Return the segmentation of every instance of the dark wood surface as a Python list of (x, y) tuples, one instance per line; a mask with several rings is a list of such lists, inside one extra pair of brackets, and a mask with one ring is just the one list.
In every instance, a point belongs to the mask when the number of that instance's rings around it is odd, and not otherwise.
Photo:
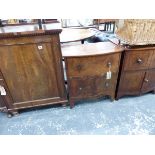
[(48, 24), (44, 24), (42, 25), (42, 29), (39, 29), (39, 25), (38, 24), (28, 25), (23, 25), (13, 26), (9, 26), (1, 27), (0, 30), (0, 38), (7, 38), (14, 37), (25, 36), (40, 35), (51, 34), (56, 33), (60, 33), (62, 31), (61, 26), (61, 24), (59, 23), (54, 23), (50, 24), (50, 23)]
[[(117, 81), (117, 77), (119, 68), (121, 53), (124, 50), (120, 47), (117, 47), (117, 46), (111, 43), (107, 42), (108, 43), (95, 43), (91, 44), (79, 45), (72, 47), (68, 47), (62, 48), (62, 53), (65, 60), (66, 67), (67, 73), (68, 88), (69, 94), (70, 107), (72, 108), (74, 106), (74, 102), (79, 100), (93, 98), (104, 96), (110, 96), (113, 101), (115, 97), (115, 90)], [(110, 79), (106, 79), (106, 74), (109, 70), (109, 62), (111, 65), (112, 78)]]
[(37, 106), (53, 104), (59, 103), (63, 104), (67, 102), (67, 96), (65, 88), (63, 72), (62, 65), (62, 58), (60, 45), (59, 38), (59, 31), (54, 31), (53, 34), (48, 35), (36, 36), (31, 35), (27, 37), (7, 38), (0, 39), (0, 68), (1, 72), (0, 76), (2, 80), (0, 84), (6, 89), (7, 95), (2, 97), (6, 101), (6, 105), (10, 113), (14, 113), (19, 109)]
[(124, 50), (124, 48), (120, 46), (116, 45), (111, 42), (99, 42), (97, 43), (90, 43), (81, 45), (71, 46), (62, 46), (62, 53), (63, 57), (85, 57), (99, 55), (104, 55), (116, 53), (118, 52), (119, 54), (120, 50)]
[(154, 93), (155, 89), (155, 65), (155, 47), (151, 47), (147, 46), (149, 47), (140, 48), (126, 49), (125, 52), (125, 54), (123, 62), (123, 66), (121, 72), (119, 83), (118, 87), (117, 98), (118, 99), (123, 96), (130, 95), (139, 95), (148, 92), (153, 91)]

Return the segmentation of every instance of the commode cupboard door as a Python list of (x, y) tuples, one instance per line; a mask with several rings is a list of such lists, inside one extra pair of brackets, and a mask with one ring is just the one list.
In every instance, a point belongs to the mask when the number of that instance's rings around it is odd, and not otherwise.
[(117, 98), (118, 98), (124, 95), (139, 95), (140, 93), (140, 92), (142, 85), (145, 74), (145, 72), (143, 71), (139, 71), (135, 72), (126, 72), (121, 75), (121, 78), (119, 84), (118, 93)]
[(151, 71), (147, 71), (144, 79), (143, 85), (141, 91), (143, 93), (151, 91), (154, 91), (155, 89), (155, 70), (149, 70)]
[(43, 105), (48, 103), (50, 104), (53, 102), (58, 102), (65, 99), (64, 82), (62, 76), (61, 60), (61, 56), (59, 51), (55, 51), (57, 47), (53, 47), (52, 43), (32, 43), (30, 44), (5, 46), (1, 47), (0, 54), (0, 67), (8, 87), (14, 103), (14, 108), (19, 108), (37, 105)]

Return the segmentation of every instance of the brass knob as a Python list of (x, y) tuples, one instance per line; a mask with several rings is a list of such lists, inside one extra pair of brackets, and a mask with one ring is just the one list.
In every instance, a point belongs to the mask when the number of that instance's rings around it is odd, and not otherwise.
[(81, 86), (79, 89), (80, 90), (82, 90)]
[(144, 79), (144, 81), (148, 83), (150, 81), (148, 79)]
[(142, 63), (143, 63), (142, 59), (138, 58), (137, 61), (137, 63), (141, 64)]
[(112, 65), (112, 63), (110, 62), (108, 62), (107, 66), (110, 68)]
[(43, 46), (42, 45), (38, 45), (38, 50), (42, 50), (43, 48)]

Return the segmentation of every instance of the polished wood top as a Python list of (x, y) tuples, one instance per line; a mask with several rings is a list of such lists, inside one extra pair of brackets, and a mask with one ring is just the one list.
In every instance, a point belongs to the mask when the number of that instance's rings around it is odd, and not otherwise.
[(27, 25), (12, 26), (8, 26), (2, 27), (0, 29), (0, 38), (17, 37), (23, 36), (36, 35), (46, 34), (59, 33), (62, 31), (61, 26), (61, 24), (59, 23), (53, 23), (51, 24), (42, 24), (42, 29), (39, 29), (39, 25), (37, 24), (31, 25), (33, 24)]
[(123, 48), (110, 42), (97, 42), (99, 43), (94, 43), (84, 44), (72, 46), (62, 46), (62, 56), (65, 57), (79, 57), (88, 56), (101, 55), (114, 53), (121, 52), (124, 50)]
[(62, 33), (60, 35), (60, 42), (63, 43), (71, 42), (80, 41), (84, 39), (86, 39), (93, 36), (94, 34), (95, 36), (95, 31), (94, 31), (91, 29), (86, 29), (70, 28), (63, 28)]

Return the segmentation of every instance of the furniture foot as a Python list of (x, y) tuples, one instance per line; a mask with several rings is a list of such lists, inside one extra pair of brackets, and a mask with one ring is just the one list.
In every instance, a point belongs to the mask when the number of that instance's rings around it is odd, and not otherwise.
[(115, 101), (115, 93), (114, 95), (110, 95), (110, 98), (112, 102)]
[(66, 107), (67, 105), (68, 104), (64, 103), (63, 102), (62, 107)]
[(123, 95), (116, 94), (118, 95), (114, 98), (117, 100), (119, 100)]
[(115, 97), (111, 97), (111, 101), (114, 102), (115, 101)]
[(5, 108), (1, 108), (0, 111), (1, 112), (7, 113), (8, 111), (6, 107)]
[(7, 117), (10, 118), (12, 117), (12, 114), (11, 113), (7, 113)]
[(13, 115), (11, 116), (18, 116), (19, 114), (17, 110), (13, 110), (9, 112)]
[(74, 106), (74, 101), (70, 101), (70, 108), (72, 109)]

